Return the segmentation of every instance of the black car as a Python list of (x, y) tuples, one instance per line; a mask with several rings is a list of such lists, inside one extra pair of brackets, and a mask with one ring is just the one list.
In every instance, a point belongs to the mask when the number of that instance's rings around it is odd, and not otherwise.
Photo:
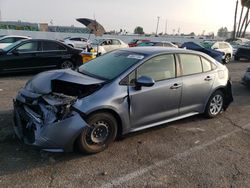
[(1, 50), (0, 51), (0, 73), (4, 73), (25, 71), (48, 70), (46, 69), (61, 68), (63, 69), (68, 68), (76, 68), (82, 64), (81, 50), (72, 48), (60, 42), (54, 40), (34, 39), (29, 39), (25, 40), (19, 41)]
[(250, 60), (250, 47), (239, 47), (235, 54), (235, 60), (237, 60), (237, 61), (241, 59), (245, 59)]
[(241, 83), (246, 86), (249, 87), (250, 87), (250, 67), (248, 67), (242, 79), (242, 82)]

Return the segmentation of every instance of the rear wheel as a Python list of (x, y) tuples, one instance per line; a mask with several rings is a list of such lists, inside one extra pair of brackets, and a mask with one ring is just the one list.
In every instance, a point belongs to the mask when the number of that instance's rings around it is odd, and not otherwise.
[(89, 127), (85, 127), (82, 132), (78, 139), (78, 145), (81, 152), (87, 153), (91, 154), (100, 152), (107, 148), (115, 139), (117, 134), (117, 122), (116, 120), (111, 114), (107, 113), (97, 113), (92, 115), (87, 119), (88, 126), (89, 124), (90, 126)]
[(222, 112), (224, 103), (224, 95), (221, 91), (217, 90), (219, 91), (215, 91), (210, 98), (208, 102), (206, 107), (205, 114), (208, 118), (213, 118), (220, 114)]
[(65, 60), (61, 63), (60, 68), (63, 69), (74, 69), (75, 67), (74, 63), (70, 60)]

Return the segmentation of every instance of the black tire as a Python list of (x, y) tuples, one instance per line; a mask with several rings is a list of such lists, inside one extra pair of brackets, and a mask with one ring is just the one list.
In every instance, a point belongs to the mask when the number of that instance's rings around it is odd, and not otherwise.
[(230, 54), (226, 54), (224, 61), (225, 64), (228, 64), (229, 63), (231, 59), (231, 55)]
[(223, 92), (222, 92), (218, 90), (214, 92), (211, 96), (206, 106), (206, 108), (204, 114), (207, 118), (213, 118), (217, 116), (223, 111), (224, 101), (225, 100)]
[(91, 154), (97, 153), (102, 151), (106, 149), (115, 139), (117, 134), (117, 122), (114, 116), (113, 116), (109, 113), (97, 113), (88, 117), (86, 121), (91, 126), (89, 127), (84, 128), (78, 139), (78, 146), (80, 151), (84, 153)]
[(70, 60), (65, 60), (60, 64), (60, 68), (63, 69), (70, 69), (68, 68), (73, 69), (75, 68), (75, 64)]

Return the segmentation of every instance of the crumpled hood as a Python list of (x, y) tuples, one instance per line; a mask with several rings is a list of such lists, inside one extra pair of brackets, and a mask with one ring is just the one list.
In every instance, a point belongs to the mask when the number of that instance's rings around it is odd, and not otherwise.
[[(94, 85), (99, 85), (105, 82), (106, 81), (87, 76), (77, 72), (69, 69), (64, 69), (66, 70), (56, 70), (44, 72), (37, 75), (30, 80), (26, 83), (25, 89), (33, 93), (42, 94), (47, 94), (52, 92), (52, 86), (53, 82), (59, 81), (63, 83), (66, 82), (64, 83), (75, 85), (89, 86)], [(59, 87), (63, 87), (63, 84), (62, 85)]]

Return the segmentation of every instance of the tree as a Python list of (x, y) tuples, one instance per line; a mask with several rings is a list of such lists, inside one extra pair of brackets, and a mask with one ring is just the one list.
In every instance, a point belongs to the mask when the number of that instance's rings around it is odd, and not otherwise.
[(192, 32), (188, 35), (193, 36), (195, 36), (195, 34), (196, 33)]
[(137, 26), (134, 30), (134, 34), (144, 34), (143, 28), (139, 26)]
[(227, 27), (222, 27), (218, 30), (217, 35), (217, 36), (225, 38), (227, 38), (228, 34), (228, 30)]

